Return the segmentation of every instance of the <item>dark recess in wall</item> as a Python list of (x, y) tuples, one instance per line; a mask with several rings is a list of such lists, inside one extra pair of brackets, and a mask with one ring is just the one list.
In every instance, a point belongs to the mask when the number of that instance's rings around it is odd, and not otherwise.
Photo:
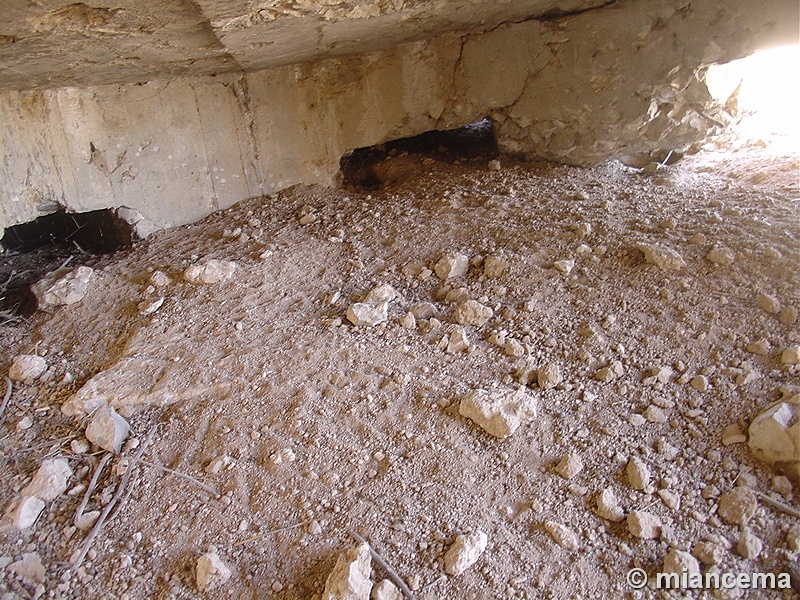
[(359, 148), (341, 159), (340, 166), (344, 188), (377, 189), (387, 183), (386, 176), (378, 166), (385, 160), (406, 153), (433, 157), (438, 160), (453, 161), (493, 158), (499, 155), (491, 121), (486, 118), (480, 121), (457, 129), (440, 131), (430, 131), (413, 137), (400, 139), (369, 147)]

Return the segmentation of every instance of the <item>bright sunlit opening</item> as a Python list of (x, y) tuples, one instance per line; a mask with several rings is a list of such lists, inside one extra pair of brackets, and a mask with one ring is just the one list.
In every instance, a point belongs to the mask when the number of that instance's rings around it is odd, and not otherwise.
[(800, 151), (800, 46), (787, 46), (762, 51), (748, 57), (725, 64), (712, 66), (708, 69), (706, 82), (712, 96), (733, 111), (738, 121), (735, 128), (739, 135), (751, 140), (762, 140), (769, 146), (777, 150)]

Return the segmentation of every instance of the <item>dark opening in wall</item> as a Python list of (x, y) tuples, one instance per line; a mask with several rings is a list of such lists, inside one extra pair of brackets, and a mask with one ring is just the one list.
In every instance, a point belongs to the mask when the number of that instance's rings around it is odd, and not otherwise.
[(131, 225), (120, 219), (110, 210), (103, 210), (71, 214), (62, 211), (37, 218), (33, 221), (8, 228), (0, 241), (3, 251), (3, 259), (0, 263), (0, 323), (16, 315), (27, 315), (35, 311), (35, 300), (29, 287), (66, 262), (72, 267), (87, 263), (94, 255), (111, 253), (132, 243)]
[(369, 147), (359, 148), (341, 159), (340, 166), (343, 178), (343, 186), (347, 188), (378, 189), (390, 180), (392, 174), (381, 168), (382, 163), (387, 159), (407, 154), (431, 157), (448, 162), (491, 159), (499, 155), (492, 124), (489, 118), (457, 129), (440, 131), (430, 131), (413, 137), (400, 139)]

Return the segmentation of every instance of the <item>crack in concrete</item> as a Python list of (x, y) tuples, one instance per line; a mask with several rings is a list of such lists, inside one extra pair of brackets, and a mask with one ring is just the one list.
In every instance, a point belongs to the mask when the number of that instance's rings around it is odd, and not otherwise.
[(217, 33), (217, 31), (211, 23), (211, 21), (204, 11), (201, 5), (195, 0), (187, 0), (187, 4), (191, 5), (197, 12), (201, 16), (203, 21), (207, 27), (205, 28), (214, 38), (216, 40), (219, 47), (224, 50), (225, 57), (229, 58), (234, 65), (242, 72), (246, 71)]

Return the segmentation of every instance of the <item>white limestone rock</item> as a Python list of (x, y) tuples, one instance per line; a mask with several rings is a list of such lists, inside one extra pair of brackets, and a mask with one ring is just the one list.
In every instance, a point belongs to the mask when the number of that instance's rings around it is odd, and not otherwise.
[(574, 269), (575, 265), (575, 260), (571, 259), (563, 259), (554, 261), (553, 265), (555, 269), (562, 273), (567, 275)]
[(736, 548), (739, 554), (745, 558), (752, 559), (756, 559), (761, 553), (763, 549), (763, 541), (755, 535), (747, 528), (743, 528), (739, 539)]
[(621, 361), (615, 359), (609, 366), (601, 368), (594, 375), (594, 379), (607, 383), (619, 378), (624, 374), (624, 367)]
[(696, 544), (692, 550), (692, 554), (701, 562), (706, 565), (712, 565), (720, 563), (725, 556), (726, 549), (720, 545), (710, 541), (701, 541)]
[(671, 549), (664, 560), (662, 572), (669, 573), (675, 573), (680, 575), (685, 572), (689, 574), (700, 573), (700, 566), (696, 558), (689, 553), (678, 549)]
[(459, 253), (453, 253), (443, 257), (434, 265), (434, 271), (440, 279), (444, 280), (465, 275), (469, 267), (469, 259), (466, 255)]
[(611, 488), (607, 487), (598, 495), (596, 503), (598, 515), (602, 518), (614, 522), (621, 522), (625, 517), (623, 509), (619, 505), (616, 496)]
[(206, 553), (197, 560), (195, 573), (196, 575), (196, 584), (199, 591), (204, 592), (212, 590), (224, 584), (230, 579), (232, 572), (224, 563), (216, 553)]
[(459, 413), (472, 420), (490, 434), (499, 438), (505, 438), (514, 433), (522, 423), (534, 417), (536, 413), (536, 399), (522, 390), (490, 390), (477, 389), (462, 398), (460, 402)]
[(13, 360), (8, 372), (8, 376), (12, 381), (26, 383), (31, 382), (39, 378), (47, 369), (47, 363), (45, 359), (39, 356), (33, 355), (18, 355)]
[(403, 600), (404, 596), (400, 589), (392, 582), (388, 579), (384, 579), (377, 583), (372, 589), (371, 600)]
[(642, 251), (646, 262), (657, 266), (658, 268), (670, 270), (679, 270), (687, 266), (679, 253), (671, 248), (655, 244), (639, 244), (637, 248)]
[(548, 363), (539, 367), (537, 374), (537, 379), (538, 387), (543, 390), (546, 390), (554, 388), (563, 382), (563, 376), (559, 367), (553, 363)]
[(627, 525), (631, 534), (641, 539), (653, 539), (658, 538), (661, 532), (662, 522), (658, 516), (642, 511), (634, 510), (629, 513), (627, 517)]
[(27, 584), (32, 585), (44, 583), (46, 572), (44, 566), (38, 553), (24, 553), (21, 559), (15, 562), (10, 564), (7, 568), (10, 572), (14, 573)]
[(48, 278), (31, 287), (32, 291), (37, 299), (38, 308), (45, 310), (54, 307), (74, 304), (82, 300), (88, 291), (94, 271), (91, 267), (81, 266), (74, 269), (64, 272), (60, 271), (56, 273), (57, 280), (51, 284), (52, 279)]
[(234, 261), (227, 261), (210, 259), (201, 263), (190, 266), (185, 270), (183, 275), (185, 280), (191, 283), (214, 284), (230, 279), (238, 267)]
[(130, 427), (126, 420), (121, 416), (110, 406), (104, 405), (95, 412), (86, 429), (85, 435), (87, 439), (106, 451), (115, 453), (119, 453), (123, 443), (129, 434)]
[(451, 333), (448, 340), (446, 348), (446, 353), (455, 354), (466, 351), (469, 349), (470, 344), (466, 332), (463, 328), (456, 328)]
[(390, 303), (398, 297), (398, 294), (392, 286), (388, 284), (383, 284), (376, 287), (366, 294), (363, 300), (364, 303), (377, 304)]
[(555, 468), (555, 471), (562, 477), (568, 480), (573, 478), (579, 474), (582, 470), (584, 465), (580, 456), (576, 453), (570, 453), (564, 455), (559, 463)]
[(56, 498), (65, 492), (67, 488), (69, 479), (73, 473), (66, 459), (50, 459), (43, 461), (30, 483), (25, 487), (21, 493), (22, 497), (29, 496), (34, 496), (45, 501), (50, 501)]
[(375, 304), (371, 303), (355, 303), (350, 306), (347, 311), (347, 318), (353, 325), (371, 327), (379, 324), (388, 321), (388, 303), (383, 302)]
[(723, 247), (715, 247), (707, 254), (706, 259), (715, 264), (722, 266), (730, 266), (735, 260), (735, 253), (730, 249)]
[(558, 545), (570, 551), (578, 551), (580, 544), (578, 537), (572, 529), (562, 524), (549, 520), (545, 522), (545, 528), (550, 535)]
[(756, 496), (748, 487), (740, 486), (720, 496), (719, 500), (718, 515), (725, 521), (731, 524), (740, 525), (745, 525), (754, 515), (758, 506), (758, 501)]
[(635, 489), (640, 490), (644, 490), (650, 484), (650, 472), (648, 467), (642, 460), (637, 457), (632, 457), (627, 464), (626, 469), (626, 473), (629, 484)]
[(749, 436), (748, 445), (752, 453), (759, 459), (771, 465), (798, 465), (800, 461), (800, 395), (796, 395), (787, 401), (777, 403), (760, 414), (752, 421), (748, 430)]
[(488, 535), (480, 530), (474, 533), (463, 535), (458, 535), (455, 541), (448, 550), (444, 557), (444, 569), (447, 574), (453, 576), (457, 576), (461, 574), (476, 563), (485, 550), (488, 544)]
[(787, 348), (781, 353), (781, 364), (796, 365), (800, 364), (800, 345), (795, 345)]
[(370, 577), (371, 561), (370, 552), (368, 544), (363, 544), (339, 555), (336, 564), (327, 579), (321, 600), (369, 600), (372, 584)]
[(0, 532), (15, 530), (21, 531), (32, 527), (45, 507), (45, 502), (40, 499), (33, 496), (22, 497), (8, 506), (0, 523)]
[(474, 300), (467, 300), (458, 306), (454, 314), (454, 318), (457, 323), (465, 325), (472, 325), (477, 327), (481, 327), (490, 319), (494, 316), (494, 311), (490, 308)]
[(491, 255), (485, 258), (483, 265), (483, 272), (486, 277), (493, 278), (501, 277), (510, 266), (510, 262), (501, 256)]

